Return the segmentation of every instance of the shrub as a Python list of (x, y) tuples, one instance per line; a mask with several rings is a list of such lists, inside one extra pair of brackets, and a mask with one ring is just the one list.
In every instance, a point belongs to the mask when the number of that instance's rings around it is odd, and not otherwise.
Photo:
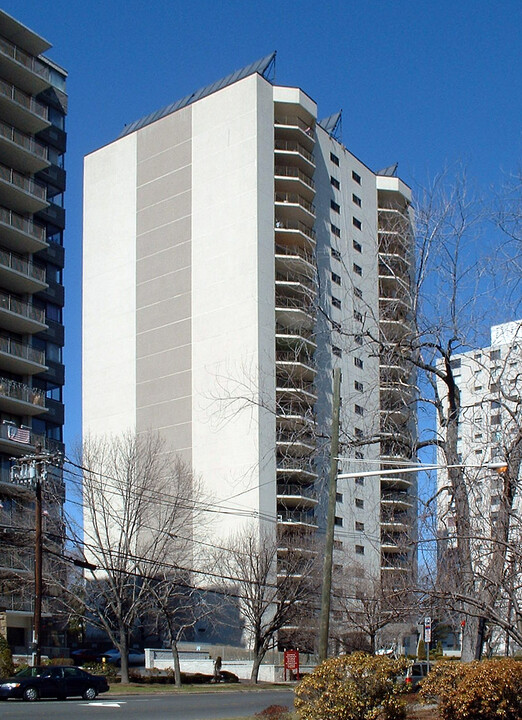
[(43, 664), (50, 666), (56, 665), (61, 666), (72, 666), (75, 664), (73, 658), (50, 658)]
[(439, 698), (439, 711), (441, 720), (494, 720), (520, 720), (521, 716), (522, 678), (522, 665), (511, 657), (465, 664), (446, 662), (438, 664), (423, 683), (420, 693), (422, 699), (430, 700), (434, 697)]
[(360, 652), (347, 656), (343, 656), (325, 661), (300, 683), (295, 690), (295, 706), (299, 716), (303, 720), (379, 720), (402, 720), (405, 716), (405, 704), (398, 696), (400, 689), (396, 681), (397, 677), (404, 672), (408, 664), (404, 658), (396, 660), (382, 656), (371, 656)]
[(260, 712), (256, 713), (255, 717), (260, 718), (267, 720), (290, 720), (291, 717), (287, 706), (277, 705), (274, 704), (269, 706)]
[(114, 682), (117, 678), (117, 668), (113, 665), (109, 663), (87, 662), (82, 667), (89, 672), (95, 675), (104, 675), (109, 682)]
[(0, 677), (4, 678), (12, 676), (14, 672), (14, 665), (12, 657), (12, 653), (8, 643), (5, 637), (0, 633)]
[(421, 638), (418, 643), (417, 654), (417, 659), (420, 660), (426, 660), (426, 648), (424, 640)]

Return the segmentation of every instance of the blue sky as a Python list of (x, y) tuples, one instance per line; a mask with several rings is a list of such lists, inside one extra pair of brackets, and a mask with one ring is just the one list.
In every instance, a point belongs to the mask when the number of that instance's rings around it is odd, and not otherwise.
[[(276, 83), (301, 86), (318, 104), (321, 117), (343, 108), (343, 143), (374, 170), (399, 161), (399, 173), (408, 184), (424, 183), (442, 168), (463, 161), (474, 183), (485, 192), (502, 184), (508, 174), (519, 169), (522, 143), (521, 58), (522, 2), (518, 0), (436, 0), (362, 0), (262, 2), (199, 0), (184, 3), (177, 0), (3, 0), (2, 8), (54, 44), (47, 55), (69, 71), (68, 87), (70, 110), (67, 125), (69, 140), (66, 167), (68, 172), (66, 250), (66, 443), (73, 444), (79, 437), (81, 426), (81, 266), (82, 156), (116, 138), (123, 126), (277, 49)], [(500, 310), (493, 322), (509, 320)]]

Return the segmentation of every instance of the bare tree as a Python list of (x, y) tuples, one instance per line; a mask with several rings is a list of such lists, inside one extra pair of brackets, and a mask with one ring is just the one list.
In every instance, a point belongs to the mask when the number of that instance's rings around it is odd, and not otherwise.
[(88, 622), (106, 633), (120, 652), (122, 682), (128, 682), (128, 651), (132, 635), (143, 613), (150, 608), (149, 580), (163, 575), (165, 568), (178, 568), (180, 558), (187, 562), (187, 543), (179, 541), (178, 535), (190, 536), (195, 510), (193, 495), (193, 478), (179, 458), (166, 453), (164, 443), (157, 435), (128, 433), (115, 437), (87, 438), (83, 445), (81, 461), (72, 466), (81, 470), (84, 519), (82, 536), (77, 525), (70, 523), (71, 542), (79, 548), (87, 561), (85, 601)]
[[(217, 559), (224, 575), (228, 577), (229, 600), (236, 605), (246, 622), (246, 628), (253, 651), (254, 659), (251, 677), (252, 681), (257, 683), (261, 663), (266, 653), (277, 639), (278, 633), (288, 626), (296, 624), (296, 617), (316, 595), (316, 555), (308, 537), (292, 534), (285, 543), (273, 533), (247, 528), (230, 539), (226, 551), (220, 553)], [(278, 548), (281, 558), (278, 564)], [(282, 553), (283, 545), (287, 546)]]

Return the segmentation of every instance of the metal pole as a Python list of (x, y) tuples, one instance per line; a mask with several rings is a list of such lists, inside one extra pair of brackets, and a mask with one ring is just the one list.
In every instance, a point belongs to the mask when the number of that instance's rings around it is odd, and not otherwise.
[(33, 630), (33, 640), (34, 644), (33, 659), (33, 665), (40, 665), (41, 659), (41, 626), (42, 604), (42, 490), (39, 463), (36, 463), (35, 507), (35, 559), (34, 563), (35, 575), (34, 625)]
[(332, 577), (335, 515), (337, 484), (339, 429), (340, 383), (340, 369), (335, 367), (333, 375), (332, 424), (331, 435), (331, 454), (329, 484), (328, 509), (326, 529), (325, 552), (323, 571), (320, 621), (319, 652), (319, 663), (326, 659), (328, 652), (329, 624)]

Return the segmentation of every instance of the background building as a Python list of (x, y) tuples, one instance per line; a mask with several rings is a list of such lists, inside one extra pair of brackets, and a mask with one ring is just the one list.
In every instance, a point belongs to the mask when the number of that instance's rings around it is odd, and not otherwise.
[[(409, 188), (390, 170), (376, 175), (338, 141), (340, 113), (318, 123), (317, 104), (299, 88), (274, 85), (270, 80), (275, 54), (126, 127), (118, 139), (88, 156), (85, 162), (83, 354), (83, 429), (85, 434), (118, 433), (128, 428), (160, 431), (169, 448), (182, 456), (202, 482), (216, 509), (211, 527), (194, 528), (195, 540), (226, 536), (252, 520), (280, 535), (281, 561), (295, 533), (324, 531), (334, 366), (342, 367), (342, 471), (379, 466), (382, 453), (399, 468), (410, 455), (416, 427), (411, 376), (390, 351), (397, 333), (408, 332), (412, 245)], [(336, 520), (338, 571), (352, 572), (410, 574), (415, 565), (410, 536), (415, 533), (415, 482), (398, 476), (344, 484), (339, 488)]]
[[(63, 196), (65, 188), (64, 153), (66, 145), (64, 122), (67, 106), (65, 90), (66, 72), (41, 54), (51, 47), (48, 42), (0, 10), (0, 527), (0, 631), (6, 634), (12, 648), (18, 652), (27, 652), (31, 638), (31, 621), (33, 601), (34, 535), (34, 499), (32, 493), (11, 482), (10, 473), (13, 458), (35, 452), (37, 445), (49, 451), (62, 450), (64, 367), (62, 363), (64, 289), (62, 283), (62, 271), (64, 263), (63, 234), (65, 219)], [(57, 470), (50, 473), (44, 496), (46, 541), (59, 551), (63, 541), (62, 514), (64, 491), (61, 476)]]

